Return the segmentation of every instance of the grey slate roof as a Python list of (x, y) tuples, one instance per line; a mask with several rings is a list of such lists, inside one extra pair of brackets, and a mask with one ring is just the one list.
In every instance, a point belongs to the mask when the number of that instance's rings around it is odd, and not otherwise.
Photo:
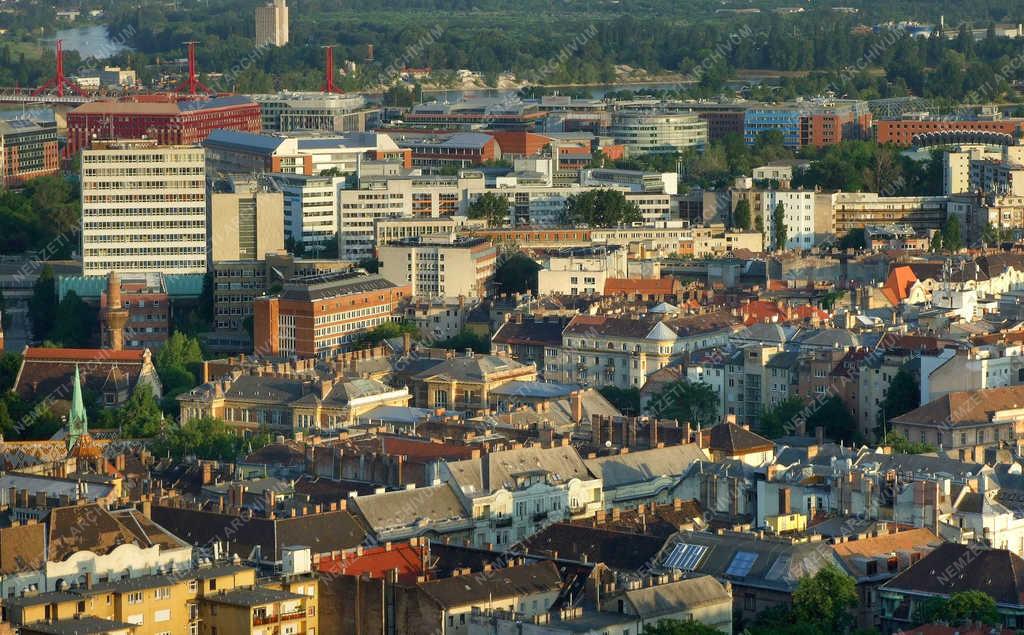
[(445, 360), (415, 375), (414, 379), (422, 380), (438, 376), (443, 376), (458, 381), (482, 382), (491, 374), (526, 368), (527, 366), (516, 361), (492, 355), (480, 354), (475, 354), (471, 356), (462, 356), (451, 359)]
[(510, 489), (516, 489), (516, 476), (542, 473), (552, 484), (565, 484), (574, 478), (589, 480), (595, 478), (572, 446), (558, 446), (550, 448), (531, 447), (521, 448), (487, 453), (481, 457), (448, 463), (447, 468), (464, 494), (471, 496), (481, 494), (491, 493), (503, 487)]
[(681, 476), (695, 461), (707, 459), (706, 455), (694, 444), (682, 444), (584, 460), (587, 467), (596, 475), (602, 477), (604, 489), (608, 490), (625, 485), (643, 482), (662, 476)]
[(445, 483), (440, 485), (388, 492), (352, 498), (349, 502), (354, 511), (360, 515), (372, 531), (376, 533), (426, 524), (432, 525), (469, 520), (470, 518), (465, 508), (449, 484)]

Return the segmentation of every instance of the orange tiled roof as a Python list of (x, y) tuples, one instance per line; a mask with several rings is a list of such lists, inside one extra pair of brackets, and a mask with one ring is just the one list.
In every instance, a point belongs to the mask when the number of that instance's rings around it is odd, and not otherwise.
[(900, 266), (894, 268), (890, 273), (882, 288), (882, 293), (891, 304), (898, 304), (909, 297), (909, 291), (912, 286), (918, 279), (910, 266)]
[(768, 321), (783, 321), (787, 319), (787, 313), (778, 306), (772, 302), (760, 300), (752, 300), (740, 308), (745, 318), (744, 322), (747, 326)]
[(361, 555), (353, 551), (342, 553), (339, 559), (321, 559), (318, 568), (321, 573), (338, 575), (361, 576), (365, 574), (372, 578), (383, 578), (391, 569), (397, 569), (400, 576), (423, 574), (422, 565), (426, 547), (407, 543), (399, 543), (394, 545), (365, 549)]

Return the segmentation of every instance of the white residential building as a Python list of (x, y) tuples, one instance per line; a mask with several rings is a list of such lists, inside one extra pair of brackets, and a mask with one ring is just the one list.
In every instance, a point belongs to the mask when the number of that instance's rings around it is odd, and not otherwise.
[(165, 274), (205, 273), (207, 242), (205, 156), (203, 148), (187, 146), (161, 146), (154, 140), (98, 141), (82, 153), (81, 184), (83, 274), (88, 275), (105, 275), (111, 271), (122, 273), (158, 271)]
[(760, 209), (755, 211), (763, 220), (765, 243), (766, 247), (779, 248), (775, 245), (774, 222), (774, 211), (779, 203), (783, 204), (784, 214), (783, 219), (787, 229), (785, 249), (805, 250), (811, 248), (832, 234), (829, 219), (831, 210), (828, 204), (817, 206), (819, 198), (814, 191), (794, 190), (770, 190), (763, 193)]
[(377, 252), (379, 260), (383, 263), (380, 272), (385, 278), (398, 285), (410, 284), (413, 297), (428, 298), (485, 297), (489, 283), (494, 274), (497, 260), (497, 249), (484, 238), (470, 238), (456, 239), (453, 234), (413, 237), (378, 247)]
[(569, 295), (603, 293), (606, 279), (627, 277), (627, 251), (615, 245), (592, 247), (569, 248), (549, 256), (538, 273), (538, 294), (542, 296), (554, 294)]
[(450, 483), (471, 513), (475, 523), (473, 543), (478, 546), (493, 545), (495, 549), (504, 550), (518, 543), (547, 525), (571, 519), (590, 518), (605, 507), (602, 480), (591, 472), (573, 446), (564, 445), (547, 448), (532, 446), (487, 453), (482, 457), (441, 463), (441, 478)]

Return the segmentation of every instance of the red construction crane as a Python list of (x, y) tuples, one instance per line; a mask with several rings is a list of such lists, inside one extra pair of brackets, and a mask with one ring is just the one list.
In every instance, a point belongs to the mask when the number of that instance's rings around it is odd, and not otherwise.
[(58, 39), (56, 42), (56, 66), (55, 75), (40, 87), (33, 91), (32, 96), (38, 96), (50, 89), (55, 89), (57, 96), (62, 97), (65, 95), (65, 88), (78, 95), (85, 96), (85, 93), (76, 83), (65, 77), (63, 66), (63, 51), (62, 40)]
[(195, 51), (196, 41), (185, 42), (188, 47), (188, 75), (187, 79), (175, 88), (175, 92), (186, 92), (190, 95), (196, 95), (199, 88), (206, 93), (213, 94), (214, 92), (199, 81), (197, 73), (196, 56)]
[(334, 79), (334, 64), (333, 45), (322, 46), (325, 50), (325, 81), (321, 91), (328, 93), (335, 93), (340, 94), (345, 91), (335, 86)]

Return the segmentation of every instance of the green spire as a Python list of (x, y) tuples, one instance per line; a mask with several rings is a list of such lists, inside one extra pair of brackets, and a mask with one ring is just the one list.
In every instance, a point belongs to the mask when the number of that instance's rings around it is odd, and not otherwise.
[(88, 432), (88, 427), (87, 416), (83, 400), (79, 370), (78, 366), (76, 363), (73, 384), (73, 391), (71, 407), (68, 419), (68, 433), (67, 437), (69, 450), (74, 447), (81, 435)]

